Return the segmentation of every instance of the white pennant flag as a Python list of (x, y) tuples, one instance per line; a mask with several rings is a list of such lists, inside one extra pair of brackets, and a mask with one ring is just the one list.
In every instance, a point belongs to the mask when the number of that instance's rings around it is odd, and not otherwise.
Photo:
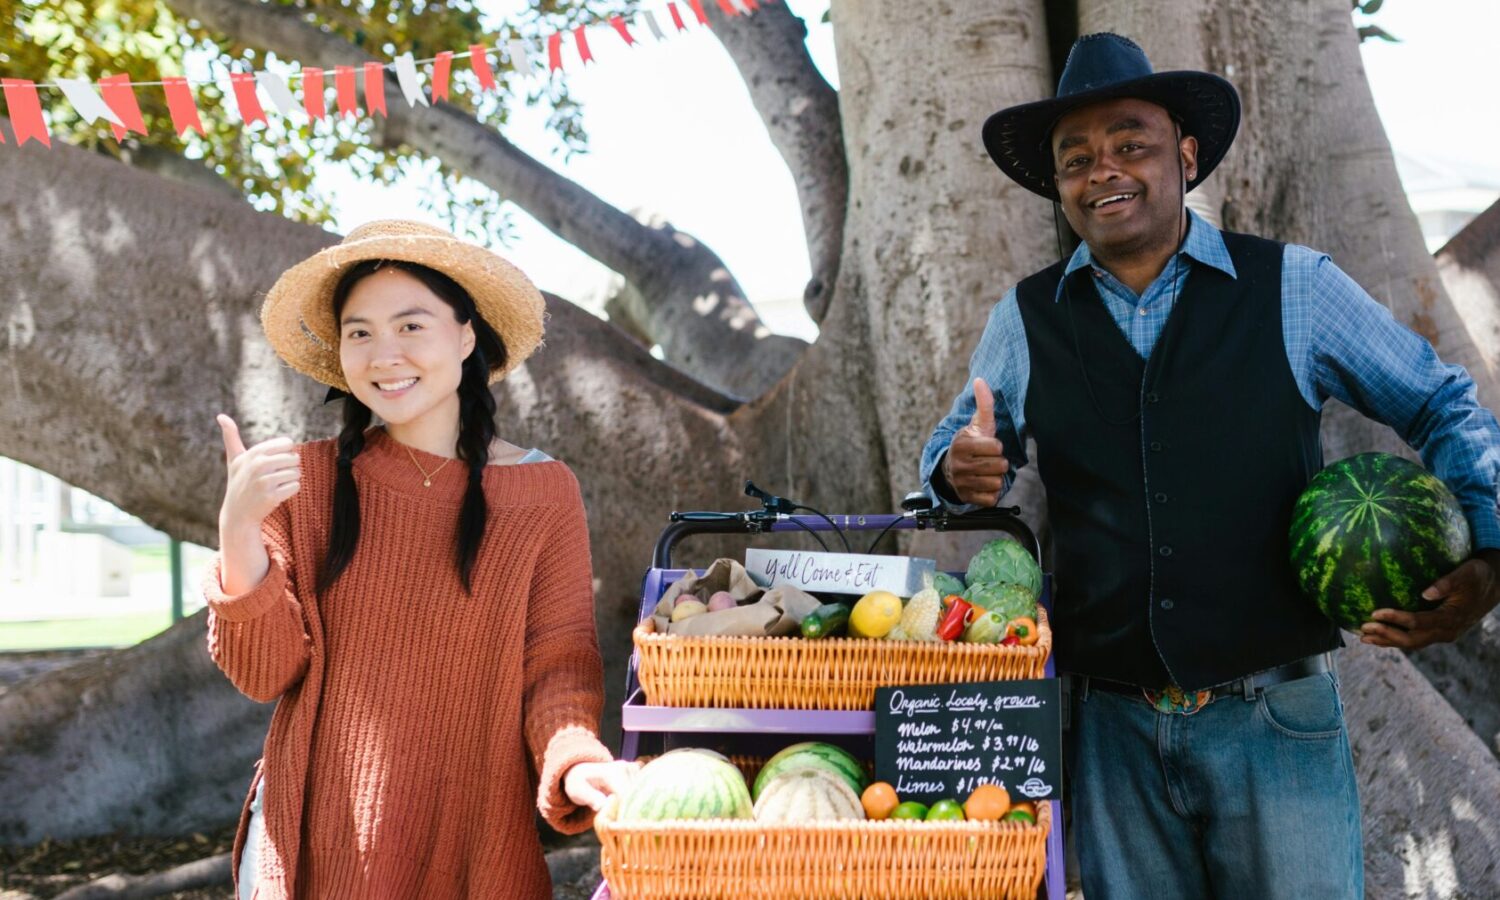
[(413, 107), (417, 105), (428, 106), (429, 104), (421, 84), (421, 79), (415, 65), (414, 58), (410, 51), (396, 58), (396, 72), (400, 88), (409, 106)]
[(58, 83), (66, 97), (84, 119), (85, 123), (91, 125), (101, 117), (113, 125), (124, 127), (124, 123), (120, 119), (95, 91), (93, 84), (83, 79), (57, 78)]
[(265, 91), (280, 114), (284, 117), (290, 117), (299, 108), (296, 100), (283, 77), (278, 74), (266, 71), (256, 72), (256, 81), (258, 86)]
[(533, 73), (529, 53), (525, 41), (514, 37), (507, 42), (507, 46), (512, 65), (518, 73), (528, 77)]
[(646, 9), (644, 16), (648, 27), (654, 38), (659, 41), (665, 40), (665, 36), (656, 19), (652, 11)]
[(731, 3), (740, 14), (748, 15), (751, 14), (751, 10), (744, 0), (731, 0)]

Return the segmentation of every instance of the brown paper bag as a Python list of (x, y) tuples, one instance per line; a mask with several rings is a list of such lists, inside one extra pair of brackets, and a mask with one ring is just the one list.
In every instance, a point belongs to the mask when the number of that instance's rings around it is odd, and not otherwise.
[[(717, 559), (700, 577), (691, 571), (668, 587), (652, 615), (657, 633), (691, 636), (784, 636), (796, 631), (802, 619), (821, 604), (816, 598), (794, 587), (786, 586), (767, 591), (756, 585), (739, 561), (727, 558)], [(735, 597), (739, 605), (731, 609), (702, 613), (674, 624), (670, 618), (676, 599), (686, 592), (706, 603), (711, 595), (725, 590)]]

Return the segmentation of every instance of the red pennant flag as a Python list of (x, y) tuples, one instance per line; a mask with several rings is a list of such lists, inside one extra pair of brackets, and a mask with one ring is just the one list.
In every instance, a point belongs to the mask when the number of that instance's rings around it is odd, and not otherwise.
[(556, 72), (562, 70), (561, 47), (561, 43), (562, 37), (561, 33), (552, 33), (548, 39), (548, 48), (549, 72)]
[(29, 140), (33, 139), (50, 148), (50, 137), (48, 133), (34, 82), (23, 79), (4, 78), (0, 80), (18, 147), (22, 146)]
[(431, 95), (433, 102), (437, 102), (447, 100), (449, 95), (451, 61), (453, 56), (453, 51), (442, 51), (437, 56), (434, 63), (433, 80)]
[(723, 12), (730, 17), (738, 15), (738, 10), (730, 0), (718, 0), (718, 4)]
[(636, 41), (628, 30), (627, 25), (623, 17), (616, 16), (610, 19), (609, 23), (623, 39), (627, 46), (635, 45)]
[(269, 122), (255, 92), (256, 83), (253, 73), (233, 72), (229, 75), (241, 118), (247, 126), (256, 122)]
[(687, 27), (675, 2), (669, 2), (668, 8), (674, 24), (678, 31), (685, 31)]
[(147, 130), (128, 74), (100, 77), (99, 82), (102, 98), (124, 125), (124, 127), (111, 124), (111, 128), (117, 140), (122, 140), (130, 132), (145, 134)]
[(388, 116), (386, 105), (384, 87), (384, 65), (378, 62), (366, 62), (363, 67), (366, 102), (366, 108), (371, 114), (378, 113), (384, 116)]
[(585, 34), (585, 27), (579, 27), (573, 30), (581, 60), (585, 64), (594, 61)]
[(702, 4), (702, 0), (687, 0), (696, 15), (698, 23), (702, 25), (708, 25), (709, 23)]
[(755, 11), (759, 9), (759, 5), (757, 0), (742, 0), (749, 11)]
[(323, 68), (313, 67), (304, 67), (302, 75), (302, 83), (304, 108), (310, 119), (315, 122), (323, 120), (327, 114), (325, 104), (325, 74)]
[(185, 77), (173, 76), (163, 76), (163, 87), (171, 119), (177, 136), (181, 137), (190, 130), (195, 130), (202, 136), (205, 132), (191, 88)]
[(355, 72), (351, 66), (336, 66), (334, 74), (337, 104), (340, 116), (357, 116), (358, 112), (357, 104)]
[(485, 46), (480, 44), (470, 45), (469, 51), (472, 68), (479, 80), (482, 91), (490, 91), (496, 89), (496, 83), (493, 72), (487, 60), (487, 52)]

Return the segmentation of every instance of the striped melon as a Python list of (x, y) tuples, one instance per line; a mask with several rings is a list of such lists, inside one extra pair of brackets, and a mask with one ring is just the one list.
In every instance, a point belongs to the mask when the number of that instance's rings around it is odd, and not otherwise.
[(1413, 611), (1432, 607), (1419, 594), (1435, 580), (1453, 569), (1470, 554), (1470, 529), (1460, 504), (1440, 479), (1408, 460), (1385, 453), (1363, 453), (1328, 466), (1314, 477), (1294, 507), (1290, 533), (1291, 561), (1301, 592), (1332, 620), (1345, 629), (1357, 630), (1377, 608), (1392, 607)]
[(772, 757), (757, 774), (751, 796), (758, 800), (765, 785), (782, 773), (807, 768), (823, 769), (842, 778), (854, 792), (857, 799), (869, 782), (864, 769), (858, 760), (842, 749), (831, 744), (819, 742), (805, 742), (789, 746)]
[(759, 823), (793, 823), (865, 818), (860, 799), (841, 776), (822, 768), (803, 768), (784, 772), (765, 784), (754, 806), (754, 818)]
[(617, 821), (656, 821), (678, 819), (750, 819), (753, 809), (745, 780), (740, 770), (719, 754), (707, 750), (683, 749), (668, 752), (646, 764), (632, 780), (620, 802)]

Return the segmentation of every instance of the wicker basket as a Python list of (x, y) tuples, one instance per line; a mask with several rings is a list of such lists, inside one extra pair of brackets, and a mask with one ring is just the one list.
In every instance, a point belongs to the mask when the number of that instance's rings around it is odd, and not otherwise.
[(795, 637), (693, 637), (657, 634), (650, 617), (638, 625), (632, 635), (638, 658), (638, 676), (649, 704), (661, 706), (844, 710), (873, 709), (876, 687), (1042, 678), (1053, 640), (1044, 608), (1037, 607), (1039, 639), (1035, 645), (1023, 646), (834, 638), (811, 640)]
[[(860, 821), (762, 824), (740, 820), (685, 821), (620, 824), (612, 819), (613, 804), (595, 818), (595, 829), (601, 842), (600, 867), (614, 900), (699, 900), (703, 898), (884, 898), (904, 900), (923, 898), (1035, 898), (1046, 867), (1046, 842), (1052, 824), (1051, 803), (1039, 803), (1037, 823), (983, 822)], [(734, 760), (750, 776), (762, 761)]]

